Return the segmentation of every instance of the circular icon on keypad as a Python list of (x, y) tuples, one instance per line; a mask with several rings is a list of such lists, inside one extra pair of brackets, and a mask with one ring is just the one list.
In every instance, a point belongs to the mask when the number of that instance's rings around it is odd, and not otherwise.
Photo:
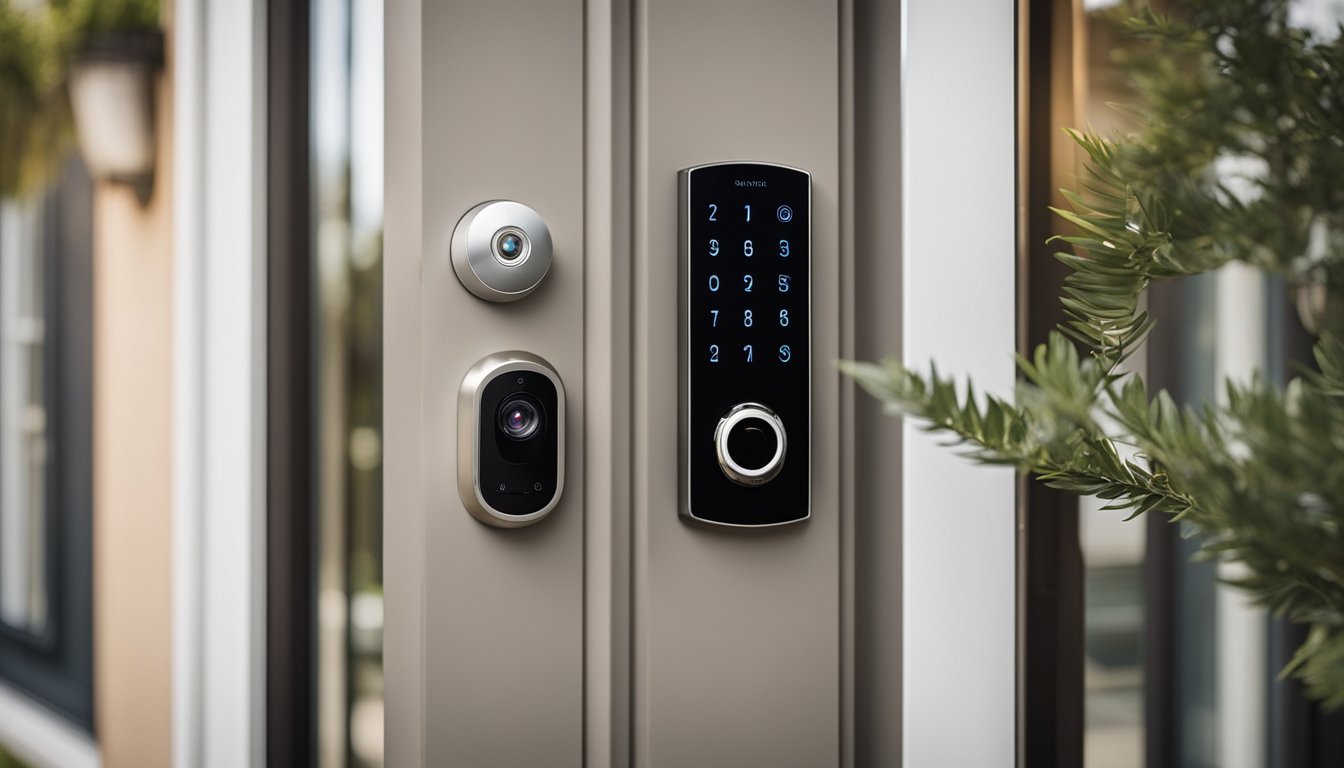
[(777, 217), (780, 222), (786, 223), (791, 221), (793, 217), (793, 211), (791, 207), (787, 205), (782, 205), (777, 208)]

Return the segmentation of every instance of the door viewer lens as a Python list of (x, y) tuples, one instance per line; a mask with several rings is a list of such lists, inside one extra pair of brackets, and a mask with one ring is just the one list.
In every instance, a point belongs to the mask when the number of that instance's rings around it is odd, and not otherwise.
[(525, 234), (518, 229), (507, 228), (500, 231), (496, 236), (494, 244), (494, 252), (497, 259), (506, 265), (513, 266), (526, 257), (530, 249), (530, 244)]

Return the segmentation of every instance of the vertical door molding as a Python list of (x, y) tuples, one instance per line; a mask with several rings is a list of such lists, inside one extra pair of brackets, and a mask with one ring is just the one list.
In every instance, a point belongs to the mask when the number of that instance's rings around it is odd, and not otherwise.
[[(883, 0), (855, 0), (853, 14), (853, 130), (844, 134), (853, 146), (852, 195), (842, 207), (852, 218), (853, 299), (841, 305), (853, 307), (853, 357), (870, 361), (901, 355), (902, 303), (896, 299), (902, 283), (901, 71), (901, 5)], [(853, 477), (854, 667), (854, 734), (855, 766), (900, 765), (902, 738), (901, 620), (902, 608), (902, 527), (901, 422), (884, 414), (881, 402), (860, 392), (846, 420), (853, 432), (852, 469)]]
[(631, 39), (631, 0), (587, 0), (585, 39), (585, 292), (584, 309), (586, 452), (582, 462), (586, 491), (584, 515), (585, 599), (585, 765), (591, 768), (617, 768), (630, 765), (630, 637), (632, 612), (630, 582), (632, 436), (629, 417), (631, 398), (631, 217), (633, 188), (631, 173), (632, 58)]
[[(902, 361), (925, 371), (933, 358), (942, 370), (971, 376), (981, 390), (1010, 396), (1014, 384), (1015, 314), (1015, 19), (1013, 3), (978, 0), (952, 4), (933, 0), (904, 0), (902, 27), (903, 318)], [(902, 459), (903, 568), (903, 745), (905, 765), (1012, 766), (1015, 758), (1015, 539), (1014, 479), (1010, 470), (976, 467), (909, 423), (904, 428)]]
[[(583, 1), (461, 0), (455, 2), (394, 4), (388, 8), (387, 215), (385, 266), (385, 416), (389, 447), (385, 488), (388, 687), (394, 692), (386, 722), (406, 716), (411, 722), (389, 729), (389, 745), (408, 737), (388, 758), (421, 764), (581, 766), (584, 752), (584, 635), (585, 215), (585, 10)], [(466, 513), (458, 493), (457, 393), (465, 373), (482, 357), (518, 349), (546, 358), (559, 373), (567, 393), (564, 491), (557, 508), (536, 525), (509, 530), (484, 526)], [(541, 286), (522, 300), (505, 304), (482, 301), (466, 291), (453, 271), (448, 249), (455, 224), (473, 205), (495, 199), (516, 200), (536, 210), (548, 225), (554, 245), (554, 264)]]
[[(635, 5), (634, 230), (633, 559), (634, 585), (633, 750), (636, 765), (834, 765), (842, 759), (842, 690), (840, 380), (832, 363), (841, 353), (840, 148), (840, 7), (833, 1), (791, 3), (642, 0)], [(678, 258), (677, 171), (688, 166), (731, 160), (765, 161), (801, 168), (812, 173), (812, 360), (812, 519), (774, 530), (728, 531), (692, 527), (679, 519), (678, 394)]]
[(384, 341), (384, 575), (385, 601), (384, 672), (387, 693), (384, 718), (386, 763), (390, 766), (426, 766), (425, 657), (425, 520), (421, 445), (420, 270), (423, 245), (423, 101), (423, 6), (421, 0), (389, 3), (385, 10), (385, 119)]

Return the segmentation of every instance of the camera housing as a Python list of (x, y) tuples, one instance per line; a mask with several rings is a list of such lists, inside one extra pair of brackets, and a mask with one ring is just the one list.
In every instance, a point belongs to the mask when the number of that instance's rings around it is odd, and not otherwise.
[(478, 520), (494, 527), (513, 528), (534, 524), (549, 514), (560, 501), (564, 483), (565, 393), (558, 373), (545, 359), (524, 351), (508, 351), (490, 355), (473, 366), (464, 377), (459, 394), (458, 435), (458, 491), (466, 510)]

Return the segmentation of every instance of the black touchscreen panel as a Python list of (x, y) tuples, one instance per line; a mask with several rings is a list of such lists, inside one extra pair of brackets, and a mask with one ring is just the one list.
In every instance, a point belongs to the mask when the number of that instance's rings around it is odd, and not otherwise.
[[(804, 171), (770, 164), (732, 163), (700, 166), (680, 172), (683, 275), (683, 453), (686, 485), (682, 513), (698, 521), (741, 526), (770, 526), (807, 519), (810, 507), (810, 175)], [(782, 464), (769, 472), (762, 471), (782, 443)], [(746, 406), (752, 415), (768, 414), (776, 418), (729, 418)], [(721, 443), (717, 432), (728, 428)]]

